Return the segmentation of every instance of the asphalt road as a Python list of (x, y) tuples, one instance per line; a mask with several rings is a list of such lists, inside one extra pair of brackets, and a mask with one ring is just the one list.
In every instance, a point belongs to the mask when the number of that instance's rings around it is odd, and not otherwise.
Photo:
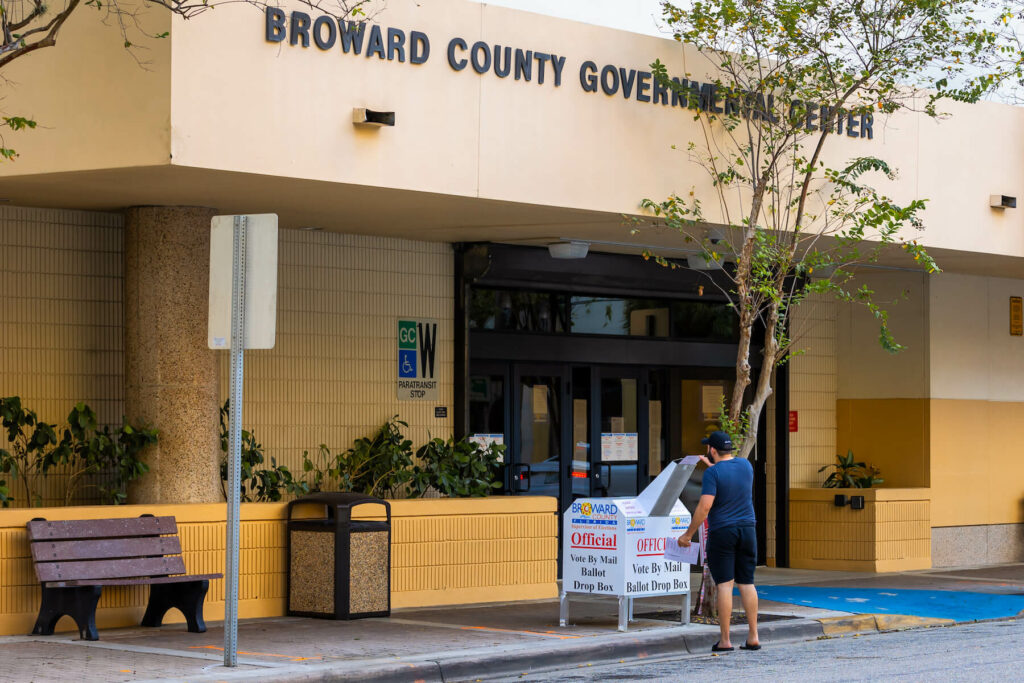
[(704, 655), (662, 660), (595, 665), (500, 680), (509, 681), (539, 681), (563, 683), (582, 681), (662, 681), (667, 682), (734, 681), (940, 681), (944, 683), (959, 681), (1003, 681), (1020, 680), (1024, 665), (1024, 619), (860, 636), (851, 636), (771, 646), (756, 652), (738, 651), (717, 656)]

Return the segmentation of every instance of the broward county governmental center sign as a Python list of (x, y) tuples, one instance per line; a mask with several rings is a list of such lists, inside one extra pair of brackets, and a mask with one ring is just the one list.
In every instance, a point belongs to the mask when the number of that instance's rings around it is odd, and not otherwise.
[[(584, 92), (623, 97), (637, 102), (779, 123), (773, 94), (738, 92), (725, 93), (717, 84), (672, 77), (675, 87), (671, 88), (656, 79), (650, 71), (607, 64), (601, 67), (593, 60), (584, 60), (578, 68), (578, 83)], [(328, 14), (313, 19), (308, 13), (294, 11), (287, 15), (281, 8), (267, 7), (265, 11), (265, 40), (269, 42), (316, 49), (325, 52), (337, 49), (344, 54), (417, 65), (425, 64), (431, 57), (431, 41), (425, 32), (414, 30), (409, 32), (396, 28), (339, 19)], [(559, 54), (477, 41), (471, 44), (463, 37), (452, 37), (447, 44), (446, 55), (449, 66), (458, 73), (470, 68), (479, 75), (490, 73), (497, 77), (562, 87), (568, 57)], [(873, 115), (869, 112), (853, 112), (795, 100), (789, 103), (789, 117), (811, 132), (824, 130), (849, 137), (873, 139)]]

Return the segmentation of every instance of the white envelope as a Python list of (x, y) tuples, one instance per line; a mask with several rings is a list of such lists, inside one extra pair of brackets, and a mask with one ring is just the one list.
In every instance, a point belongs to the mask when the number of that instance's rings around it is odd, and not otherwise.
[(690, 546), (685, 548), (679, 546), (676, 537), (667, 537), (665, 541), (664, 559), (694, 565), (699, 564), (698, 560), (700, 547), (699, 542), (693, 541)]

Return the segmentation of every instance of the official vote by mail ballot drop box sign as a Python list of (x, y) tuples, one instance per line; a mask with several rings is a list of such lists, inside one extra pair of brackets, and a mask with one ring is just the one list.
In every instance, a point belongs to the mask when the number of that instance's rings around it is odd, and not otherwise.
[(678, 537), (687, 529), (692, 515), (677, 498), (693, 469), (693, 464), (678, 461), (671, 464), (641, 495), (634, 498), (585, 498), (573, 502), (563, 517), (563, 591), (570, 593), (588, 593), (631, 597), (680, 594), (689, 591), (690, 565), (681, 562), (666, 560), (664, 554), (666, 537)]

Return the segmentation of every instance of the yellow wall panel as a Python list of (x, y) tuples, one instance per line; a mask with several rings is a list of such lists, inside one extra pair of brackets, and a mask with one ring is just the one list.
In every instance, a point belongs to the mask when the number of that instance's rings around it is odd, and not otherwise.
[[(0, 396), (21, 395), (23, 406), (36, 411), (41, 420), (61, 424), (75, 403), (85, 401), (96, 411), (101, 424), (119, 424), (123, 413), (123, 383), (122, 217), (118, 214), (0, 206), (0, 290), (5, 298), (0, 313)], [(62, 504), (67, 475), (56, 473), (38, 488), (45, 504)], [(17, 507), (26, 505), (25, 491), (20, 485), (11, 487)], [(87, 490), (75, 502), (93, 502), (94, 496)]]
[(798, 412), (798, 432), (789, 433), (790, 485), (796, 487), (819, 486), (825, 477), (817, 469), (833, 461), (836, 436), (835, 402), (837, 397), (837, 301), (824, 296), (817, 296), (809, 299), (794, 311), (792, 325), (797, 348), (804, 352), (790, 360), (790, 410)]
[[(863, 490), (795, 489), (790, 492), (791, 538), (791, 566), (796, 568), (839, 569), (854, 571), (884, 571), (902, 569), (926, 568), (931, 566), (931, 534), (930, 503), (927, 489), (869, 489)], [(854, 510), (849, 507), (835, 507), (832, 497), (837, 493), (865, 496), (865, 510)]]
[(1024, 458), (1019, 444), (1024, 443), (1024, 403), (971, 400), (938, 400), (931, 401), (932, 483), (932, 518), (934, 526), (953, 526), (1024, 523)]
[[(357, 437), (370, 436), (373, 430), (395, 414), (410, 424), (404, 433), (417, 447), (433, 436), (449, 436), (453, 425), (453, 307), (454, 259), (450, 244), (285, 229), (280, 233), (277, 336), (275, 349), (246, 354), (245, 423), (277, 462), (301, 472), (302, 452), (325, 444), (334, 452), (346, 450)], [(399, 317), (436, 318), (439, 322), (436, 368), (440, 391), (438, 401), (398, 401), (396, 383), (397, 359), (396, 325)], [(227, 398), (229, 366), (226, 353), (221, 364), (222, 400)], [(434, 418), (434, 406), (448, 406), (448, 418)]]
[[(392, 606), (405, 607), (550, 598), (557, 594), (557, 519), (554, 498), (534, 497), (402, 501), (393, 503), (392, 574)], [(148, 506), (52, 508), (29, 510), (0, 510), (0, 635), (27, 633), (34, 622), (39, 605), (39, 587), (30, 558), (25, 523), (37, 515), (53, 520), (131, 517), (144, 513), (177, 517), (185, 564), (190, 573), (224, 572), (225, 507), (221, 505), (168, 505)], [(284, 615), (286, 591), (286, 506), (282, 504), (245, 504), (242, 508), (241, 541), (240, 611), (243, 617)], [(149, 589), (144, 587), (104, 589), (97, 618), (101, 628), (131, 625), (141, 619)], [(208, 620), (223, 618), (224, 580), (213, 580), (204, 606)], [(356, 517), (374, 518), (373, 506), (365, 506)], [(73, 629), (70, 620), (62, 620), (60, 628)], [(180, 620), (180, 615), (172, 611), (167, 621)]]
[(929, 486), (929, 438), (930, 408), (928, 399), (839, 399), (836, 404), (837, 424), (836, 446), (839, 453), (845, 454), (852, 449), (856, 459), (879, 467), (886, 488), (909, 488)]

